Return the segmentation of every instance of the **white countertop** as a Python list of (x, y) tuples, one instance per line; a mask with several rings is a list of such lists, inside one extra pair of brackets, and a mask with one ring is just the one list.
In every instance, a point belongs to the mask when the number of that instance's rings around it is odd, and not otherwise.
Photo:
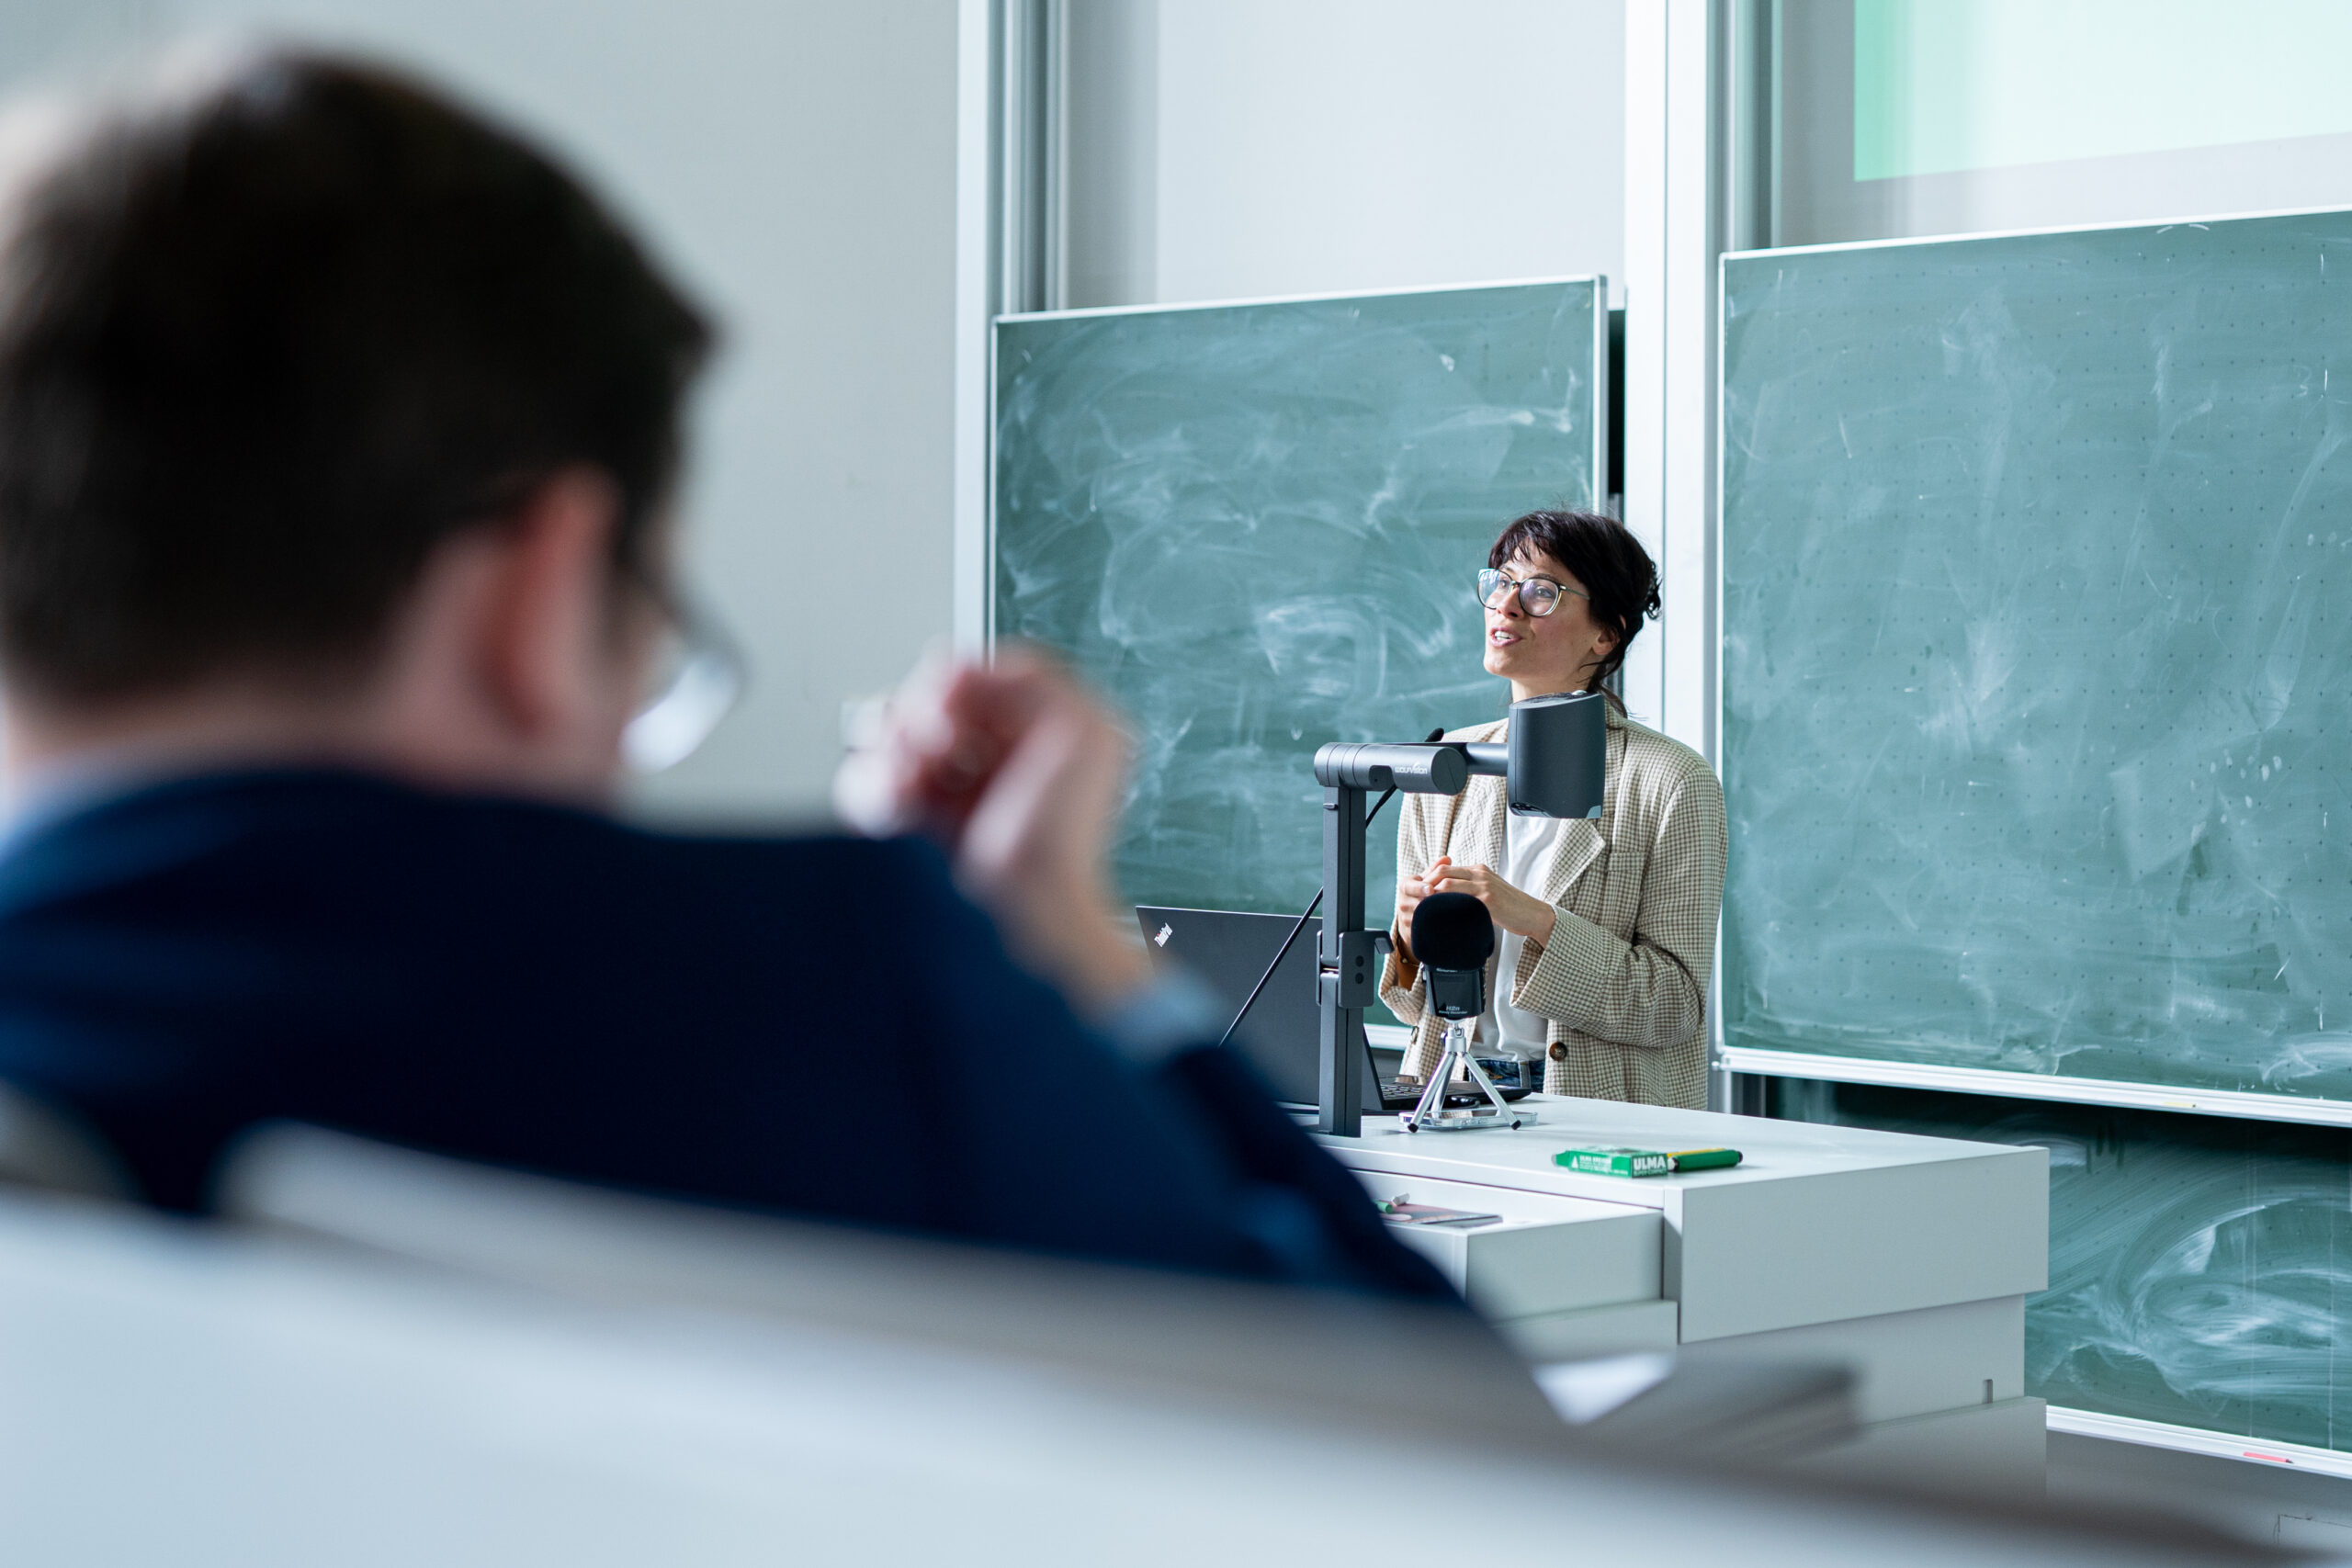
[[(1668, 1207), (1674, 1194), (1696, 1189), (1742, 1186), (1832, 1172), (2014, 1156), (2016, 1147), (1829, 1125), (1534, 1094), (1518, 1103), (1536, 1109), (1542, 1120), (1531, 1128), (1408, 1133), (1394, 1116), (1366, 1117), (1359, 1138), (1318, 1137), (1349, 1167), (1367, 1170), (1415, 1171), (1534, 1191), (1653, 1208)], [(1738, 1167), (1639, 1179), (1577, 1173), (1554, 1164), (1554, 1156), (1566, 1148), (1612, 1145), (1667, 1150), (1724, 1146), (1741, 1149), (1744, 1158)]]
[[(2047, 1287), (2047, 1154), (2040, 1149), (1604, 1101), (1531, 1095), (1541, 1122), (1522, 1129), (1408, 1133), (1393, 1118), (1367, 1119), (1360, 1137), (1317, 1139), (1351, 1169), (1545, 1193), (1654, 1210), (1664, 1218), (1664, 1293), (1680, 1302), (1685, 1342), (2033, 1292)], [(1574, 1173), (1553, 1163), (1560, 1150), (1602, 1144), (1668, 1150), (1724, 1145), (1746, 1156), (1737, 1168), (1637, 1179)]]

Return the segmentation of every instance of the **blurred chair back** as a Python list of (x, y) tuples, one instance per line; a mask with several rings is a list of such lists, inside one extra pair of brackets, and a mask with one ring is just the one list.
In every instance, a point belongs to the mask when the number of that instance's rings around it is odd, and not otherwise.
[[(594, 1301), (306, 1236), (0, 1193), (0, 1372), (11, 1442), (0, 1556), (9, 1562), (199, 1562), (287, 1568), (352, 1560), (529, 1568), (587, 1563), (890, 1565), (965, 1562), (1288, 1568), (1302, 1562), (1444, 1562), (1451, 1568), (1527, 1568), (1564, 1562), (1731, 1562), (1745, 1568), (2224, 1568), (2291, 1560), (2271, 1546), (2238, 1545), (2147, 1513), (2067, 1521), (2023, 1510), (1842, 1497), (1806, 1478), (1720, 1479), (1680, 1459), (1590, 1453), (1574, 1462), (1476, 1419), (1481, 1372), (1404, 1340), (1384, 1344), (1385, 1366), (1346, 1370), (1353, 1385), (1409, 1388), (1421, 1406), (1469, 1407), (1458, 1432), (1235, 1393), (1221, 1361), (1250, 1366), (1250, 1345), (1191, 1342), (1200, 1380), (1120, 1382), (1095, 1371), (1089, 1312), (1034, 1292), (1028, 1308), (1046, 1323), (1074, 1325), (1078, 1359), (1003, 1321), (1018, 1301), (1006, 1278), (866, 1258), (885, 1281), (946, 1291), (912, 1312), (871, 1290), (884, 1330), (681, 1305), (710, 1294), (837, 1314), (863, 1286), (826, 1279), (812, 1295), (758, 1283), (756, 1272), (854, 1262), (857, 1255), (744, 1235), (741, 1265), (696, 1280), (693, 1256), (635, 1246), (637, 1266), (679, 1272), (636, 1286), (601, 1275), (595, 1249), (522, 1235), (518, 1273), (565, 1274), (644, 1302)], [(973, 1336), (1026, 1348), (993, 1355), (892, 1336), (891, 1323), (960, 1320)], [(1186, 1327), (1136, 1294), (1138, 1354)], [(1189, 1299), (1286, 1335), (1287, 1320), (1213, 1291)], [(483, 1215), (450, 1217), (461, 1238), (493, 1235)]]
[(251, 1134), (227, 1161), (219, 1190), (222, 1214), (494, 1278), (602, 1300), (722, 1309), (986, 1356), (1091, 1383), (1130, 1383), (1348, 1422), (1371, 1419), (1393, 1435), (1420, 1432), (1530, 1456), (1576, 1446), (1522, 1362), (1466, 1310), (1057, 1258), (639, 1196), (428, 1155), (302, 1125), (277, 1124)]

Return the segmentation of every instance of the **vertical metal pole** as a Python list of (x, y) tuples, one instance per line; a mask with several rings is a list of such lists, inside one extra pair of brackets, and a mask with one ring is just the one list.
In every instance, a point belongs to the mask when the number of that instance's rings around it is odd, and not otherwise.
[(992, 316), (996, 313), (990, 240), (997, 216), (992, 197), (996, 144), (992, 130), (994, 15), (990, 0), (958, 0), (958, 58), (953, 458), (951, 626), (954, 646), (967, 656), (987, 651), (992, 593), (989, 525), (992, 487), (989, 476)]
[(998, 0), (995, 175), (997, 196), (996, 310), (1002, 314), (1057, 309), (1061, 284), (1060, 191), (1062, 65), (1059, 0)]
[(1068, 18), (1065, 0), (1041, 0), (1041, 22), (1038, 132), (1041, 143), (1037, 162), (1040, 172), (1039, 209), (1035, 218), (1038, 231), (1040, 309), (1057, 310), (1069, 307), (1067, 195), (1069, 183), (1068, 110)]
[(1360, 1134), (1365, 1055), (1362, 1043), (1362, 989), (1342, 963), (1369, 953), (1363, 941), (1348, 941), (1349, 933), (1364, 931), (1366, 817), (1364, 791), (1351, 786), (1327, 786), (1324, 811), (1323, 881), (1325, 902), (1318, 952), (1318, 995), (1320, 1016), (1317, 1132), (1353, 1137)]

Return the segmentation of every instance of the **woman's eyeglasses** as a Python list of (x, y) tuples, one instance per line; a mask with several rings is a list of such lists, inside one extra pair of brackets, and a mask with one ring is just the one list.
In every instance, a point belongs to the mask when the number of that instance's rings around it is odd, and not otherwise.
[(649, 595), (665, 621), (646, 699), (623, 731), (622, 750), (629, 768), (642, 773), (657, 773), (677, 764), (696, 750), (733, 708), (745, 684), (744, 662), (735, 644), (716, 623), (671, 589), (639, 579), (639, 585)]
[(1548, 616), (1558, 608), (1563, 594), (1572, 594), (1590, 602), (1589, 595), (1542, 577), (1516, 580), (1498, 569), (1482, 569), (1477, 574), (1479, 602), (1487, 608), (1502, 608), (1510, 592), (1515, 588), (1522, 610), (1532, 617)]

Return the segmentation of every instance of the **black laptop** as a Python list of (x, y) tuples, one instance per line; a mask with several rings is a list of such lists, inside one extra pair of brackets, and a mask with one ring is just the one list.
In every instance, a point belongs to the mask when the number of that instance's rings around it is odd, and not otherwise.
[[(1320, 937), (1319, 919), (1309, 919), (1234, 1033), (1233, 1042), (1263, 1077), (1286, 1110), (1312, 1114), (1318, 1110), (1319, 1025), (1316, 950)], [(1180, 964), (1203, 982), (1220, 1001), (1228, 1021), (1242, 1007), (1296, 921), (1295, 916), (1137, 906), (1138, 925), (1158, 963)], [(1358, 1044), (1366, 1051), (1363, 1113), (1410, 1111), (1417, 1103), (1420, 1088), (1378, 1075), (1361, 1031)], [(1505, 1089), (1506, 1098), (1518, 1099), (1514, 1085)]]

